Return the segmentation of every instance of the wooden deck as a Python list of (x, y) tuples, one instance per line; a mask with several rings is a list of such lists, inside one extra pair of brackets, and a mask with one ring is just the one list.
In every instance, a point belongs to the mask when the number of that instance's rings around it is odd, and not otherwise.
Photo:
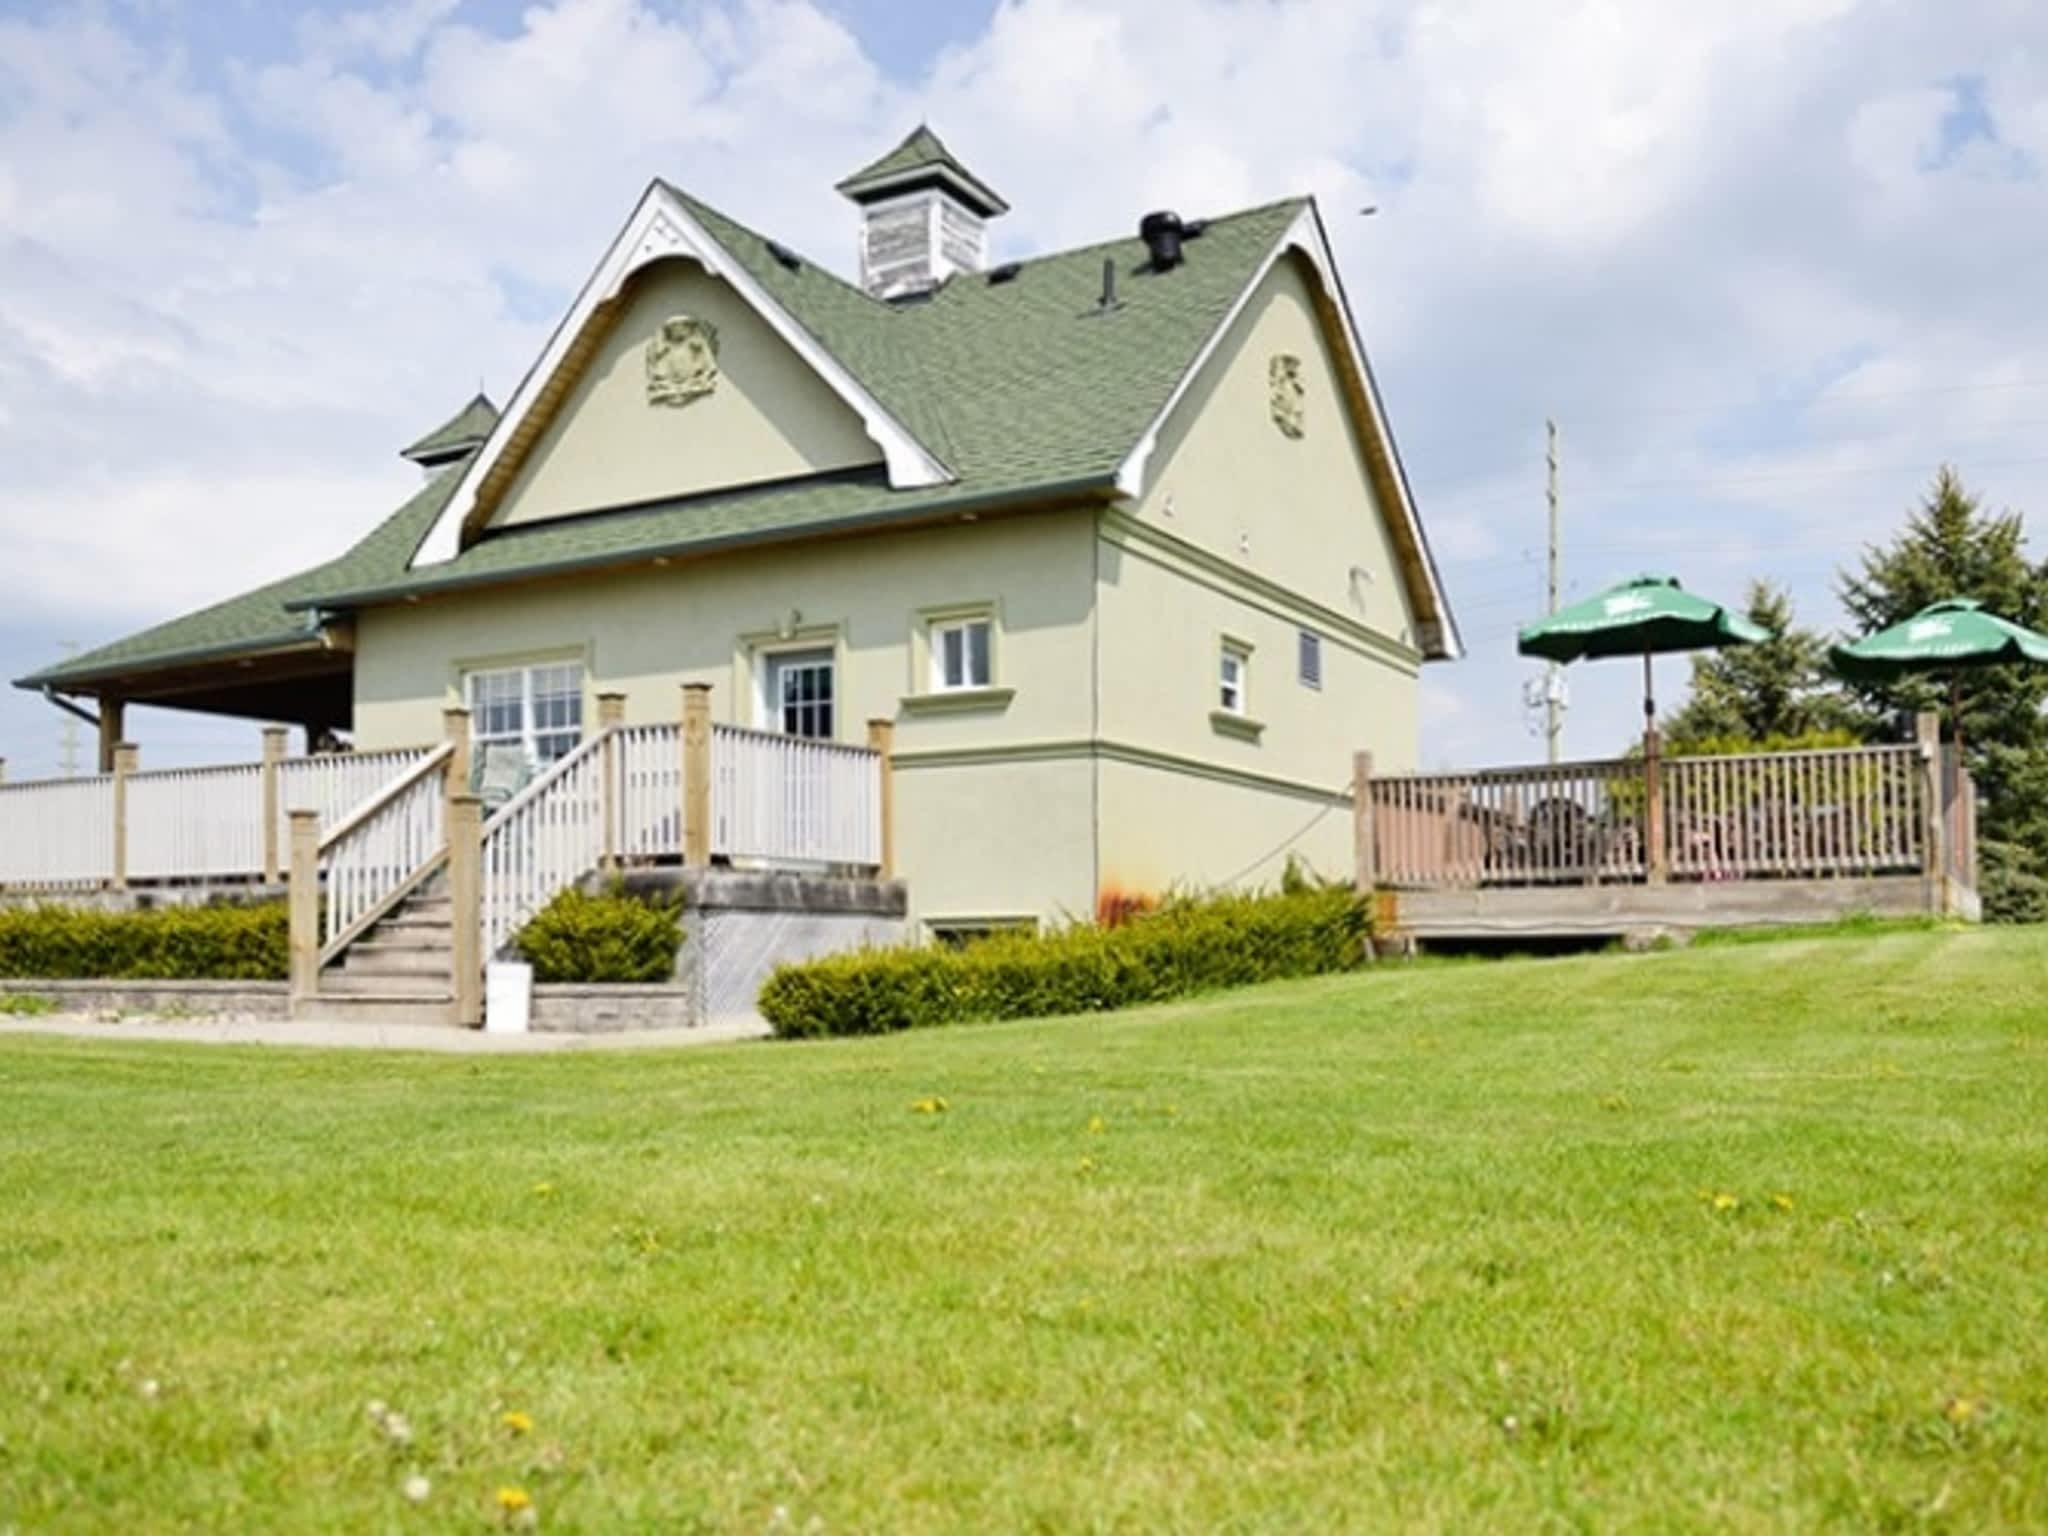
[(1387, 935), (1425, 940), (1499, 940), (1592, 937), (1836, 921), (1853, 915), (1977, 917), (1974, 788), (1951, 748), (1941, 747), (1925, 719), (1917, 741), (1900, 745), (1738, 756), (1618, 760), (1490, 769), (1458, 774), (1375, 776), (1362, 756), (1355, 793), (1359, 884), (1376, 893), (1377, 926)]

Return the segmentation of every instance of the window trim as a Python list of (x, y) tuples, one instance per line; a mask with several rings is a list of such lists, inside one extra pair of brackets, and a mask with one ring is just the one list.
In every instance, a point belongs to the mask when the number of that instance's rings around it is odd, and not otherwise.
[(748, 727), (781, 735), (779, 710), (771, 708), (767, 695), (771, 657), (794, 651), (830, 650), (834, 672), (834, 734), (828, 740), (849, 741), (850, 676), (844, 626), (838, 623), (803, 624), (794, 612), (788, 624), (736, 635), (733, 654), (734, 714)]
[[(900, 702), (904, 714), (940, 714), (1006, 710), (1016, 690), (1002, 682), (1006, 636), (1000, 604), (995, 598), (925, 606), (911, 614), (908, 651), (909, 685)], [(937, 685), (935, 635), (944, 628), (984, 621), (988, 626), (988, 681), (983, 685), (947, 688)]]
[[(927, 621), (927, 691), (934, 694), (948, 694), (988, 690), (994, 686), (994, 621), (991, 613), (971, 613), (952, 616), (934, 617)], [(945, 637), (955, 633), (962, 635), (963, 678), (957, 684), (945, 679)], [(984, 675), (978, 678), (972, 676), (973, 649), (969, 637), (976, 628), (985, 632), (983, 647)]]
[[(1249, 717), (1249, 694), (1254, 647), (1250, 643), (1225, 633), (1220, 638), (1217, 649), (1216, 688), (1214, 708), (1223, 713), (1238, 717)], [(1236, 700), (1234, 704), (1225, 697), (1224, 688), (1231, 686), (1224, 679), (1224, 667), (1234, 660), (1238, 673), (1235, 682)]]

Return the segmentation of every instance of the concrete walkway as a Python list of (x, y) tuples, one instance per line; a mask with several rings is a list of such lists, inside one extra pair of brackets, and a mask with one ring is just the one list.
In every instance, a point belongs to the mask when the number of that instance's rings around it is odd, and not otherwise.
[(757, 1018), (724, 1020), (696, 1028), (636, 1030), (602, 1034), (493, 1034), (455, 1027), (308, 1023), (271, 1019), (170, 1020), (142, 1017), (110, 1022), (83, 1015), (56, 1014), (30, 1018), (0, 1017), (0, 1035), (41, 1035), (83, 1039), (353, 1049), (412, 1050), (455, 1054), (508, 1055), (726, 1044), (767, 1038), (769, 1027)]

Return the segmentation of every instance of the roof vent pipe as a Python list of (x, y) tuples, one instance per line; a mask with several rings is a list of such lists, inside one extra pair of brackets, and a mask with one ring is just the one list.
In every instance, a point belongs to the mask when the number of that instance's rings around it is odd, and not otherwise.
[(1183, 257), (1182, 245), (1184, 228), (1181, 218), (1172, 211), (1155, 211), (1144, 216), (1140, 225), (1140, 235), (1149, 251), (1151, 271), (1163, 273), (1181, 264)]
[(1102, 269), (1102, 287), (1099, 305), (1100, 311), (1107, 312), (1118, 307), (1115, 264), (1113, 258), (1105, 258)]

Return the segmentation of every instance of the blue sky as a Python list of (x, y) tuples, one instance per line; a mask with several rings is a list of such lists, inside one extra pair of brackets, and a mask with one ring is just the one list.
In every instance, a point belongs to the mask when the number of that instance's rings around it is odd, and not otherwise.
[[(661, 173), (844, 270), (853, 228), (830, 183), (927, 115), (1015, 207), (994, 233), (999, 257), (1103, 237), (1163, 204), (1202, 214), (1305, 190), (1318, 195), (1473, 657), (1427, 674), (1423, 760), (1431, 765), (1517, 759), (1535, 751), (1511, 631), (1541, 605), (1542, 420), (1563, 425), (1567, 592), (1654, 567), (1731, 598), (1753, 574), (1789, 584), (1807, 618), (1834, 623), (1833, 574), (1867, 540), (1886, 537), (1944, 459), (1997, 505), (2048, 507), (2048, 216), (2048, 14), (2001, 0), (1909, 7), (1868, 0), (1732, 0), (1717, 6), (1514, 0), (1017, 0), (917, 5), (855, 0), (382, 0), (0, 3), (0, 569), (0, 674), (7, 676), (328, 556), (377, 520), (415, 483), (394, 450), (485, 383), (505, 393), (646, 178)], [(1580, 756), (1613, 752), (1634, 728), (1634, 674), (1619, 666), (1575, 674), (1567, 747)], [(132, 727), (154, 763), (249, 756), (254, 728), (143, 714)], [(55, 767), (62, 717), (13, 689), (0, 691), (0, 750), (18, 776)], [(1682, 696), (1684, 664), (1664, 663), (1662, 695)]]

